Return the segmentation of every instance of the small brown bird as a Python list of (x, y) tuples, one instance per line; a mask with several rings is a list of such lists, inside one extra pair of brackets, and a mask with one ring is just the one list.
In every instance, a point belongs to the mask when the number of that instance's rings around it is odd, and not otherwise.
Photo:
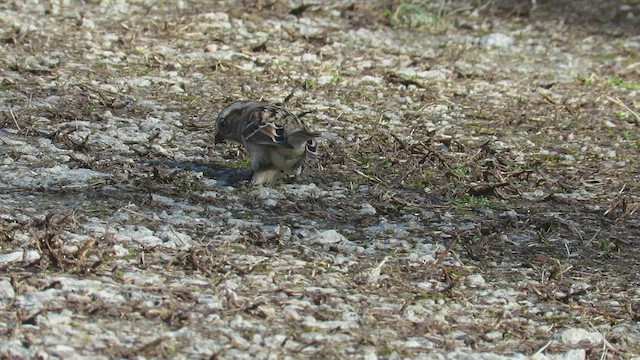
[(263, 102), (243, 101), (237, 101), (227, 106), (221, 111), (216, 120), (216, 126), (215, 145), (230, 139), (243, 145), (251, 156), (251, 168), (253, 172), (252, 183), (256, 185), (273, 183), (279, 179), (284, 172), (290, 172), (300, 175), (301, 167), (308, 153), (315, 155), (317, 150), (317, 145), (315, 139), (319, 134), (310, 131), (304, 122), (295, 115), (282, 107)]

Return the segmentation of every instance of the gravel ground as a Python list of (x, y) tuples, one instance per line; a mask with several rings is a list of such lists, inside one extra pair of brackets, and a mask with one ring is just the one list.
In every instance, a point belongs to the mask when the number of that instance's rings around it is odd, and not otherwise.
[[(0, 358), (296, 358), (573, 359), (640, 358), (640, 1), (398, 1), (258, 2), (115, 0), (25, 0), (0, 3)], [(302, 175), (268, 188), (248, 185), (247, 156), (237, 144), (213, 145), (213, 121), (219, 110), (237, 98), (283, 103), (322, 135), (318, 158), (308, 160)]]

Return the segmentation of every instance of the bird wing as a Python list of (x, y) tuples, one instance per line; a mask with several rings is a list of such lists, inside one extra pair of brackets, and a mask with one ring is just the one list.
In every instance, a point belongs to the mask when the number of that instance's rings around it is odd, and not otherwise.
[(260, 104), (251, 111), (247, 119), (247, 123), (242, 130), (243, 140), (259, 144), (283, 147), (292, 149), (296, 145), (302, 142), (307, 142), (317, 136), (318, 134), (310, 132), (305, 123), (295, 115), (282, 107), (266, 104)]

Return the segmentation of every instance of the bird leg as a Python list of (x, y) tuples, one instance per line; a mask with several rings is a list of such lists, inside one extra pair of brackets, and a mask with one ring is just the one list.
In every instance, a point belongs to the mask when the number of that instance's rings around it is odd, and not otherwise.
[(262, 185), (272, 183), (276, 181), (281, 175), (282, 171), (275, 169), (258, 169), (254, 171), (252, 178), (252, 185)]

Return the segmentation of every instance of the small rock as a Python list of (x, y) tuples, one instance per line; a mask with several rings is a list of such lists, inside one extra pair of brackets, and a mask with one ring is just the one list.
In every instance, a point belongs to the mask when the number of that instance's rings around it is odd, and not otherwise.
[(291, 306), (286, 306), (283, 311), (285, 320), (290, 321), (299, 321), (303, 318), (301, 316), (295, 308)]
[(357, 328), (358, 326), (356, 322), (344, 321), (333, 320), (323, 321), (319, 321), (315, 319), (315, 318), (311, 316), (307, 316), (304, 321), (303, 325), (313, 329), (328, 331), (340, 329), (343, 330)]
[(303, 62), (317, 62), (318, 60), (318, 59), (317, 55), (310, 53), (306, 53), (302, 55), (301, 60)]
[(175, 94), (176, 93), (184, 93), (184, 89), (179, 85), (178, 84), (174, 84), (170, 86), (169, 91), (170, 92)]
[(467, 277), (466, 281), (468, 286), (473, 288), (478, 287), (484, 287), (486, 283), (483, 277), (479, 274), (472, 274)]
[(275, 229), (274, 231), (276, 236), (281, 239), (285, 241), (287, 241), (291, 238), (292, 234), (291, 228), (287, 226), (278, 225)]
[(630, 344), (640, 344), (640, 325), (631, 321), (627, 322), (623, 322), (613, 327), (609, 334), (610, 338), (609, 337), (610, 342), (613, 339), (616, 343), (632, 345)]
[(503, 333), (499, 331), (492, 331), (485, 334), (484, 337), (487, 341), (491, 341), (492, 342), (503, 339)]
[(5, 264), (15, 262), (23, 261), (28, 262), (32, 262), (40, 258), (40, 254), (37, 251), (33, 250), (25, 252), (21, 250), (15, 251), (10, 253), (4, 254), (0, 254), (0, 264)]
[(121, 257), (128, 256), (129, 254), (129, 250), (122, 245), (120, 244), (116, 244), (112, 248), (116, 257)]
[(584, 329), (576, 328), (565, 329), (561, 334), (561, 339), (562, 343), (569, 345), (575, 345), (580, 343), (584, 341), (590, 343), (594, 345), (600, 344), (603, 339), (601, 334), (596, 332), (590, 332)]
[(339, 233), (335, 230), (327, 230), (317, 234), (317, 235), (312, 238), (313, 242), (315, 243), (327, 245), (335, 244), (348, 241), (346, 237)]
[(277, 206), (280, 200), (285, 199), (285, 197), (282, 193), (277, 190), (271, 188), (265, 187), (259, 187), (250, 193), (250, 196), (262, 201), (263, 205), (267, 207), (273, 207)]
[(57, 326), (66, 325), (72, 323), (72, 315), (71, 311), (65, 309), (59, 313), (49, 312), (45, 315), (40, 318), (39, 325), (40, 323), (44, 326), (46, 326), (49, 328), (53, 328)]
[(15, 293), (14, 289), (9, 280), (0, 280), (0, 299), (10, 299), (14, 297)]
[(74, 358), (78, 357), (78, 355), (74, 348), (70, 346), (59, 344), (48, 350), (53, 356), (61, 358)]
[(514, 210), (508, 210), (499, 214), (499, 217), (504, 218), (517, 219), (518, 215), (518, 213)]
[(454, 63), (454, 69), (459, 73), (466, 76), (473, 74), (473, 65), (465, 61), (459, 60)]
[(378, 212), (376, 210), (371, 204), (367, 203), (363, 203), (360, 210), (358, 210), (358, 214), (363, 215), (374, 215)]
[(39, 65), (48, 68), (52, 68), (56, 67), (59, 63), (60, 61), (57, 59), (55, 59), (46, 57), (42, 59), (41, 60), (39, 64)]
[(586, 355), (586, 351), (583, 349), (574, 349), (563, 353), (555, 354), (547, 356), (547, 359), (554, 360), (583, 360), (587, 358)]
[(129, 79), (128, 82), (131, 86), (140, 87), (148, 87), (152, 85), (152, 81), (150, 79), (146, 78), (131, 78), (133, 79)]
[(225, 13), (221, 12), (217, 12), (215, 13), (207, 13), (203, 15), (204, 19), (208, 21), (208, 25), (214, 28), (218, 28), (227, 29), (231, 28), (231, 24), (229, 20), (229, 15)]
[(313, 183), (309, 184), (304, 184), (286, 185), (282, 187), (286, 189), (287, 193), (299, 198), (319, 198), (326, 195), (327, 192), (319, 188)]
[(159, 238), (155, 236), (151, 235), (146, 236), (134, 237), (133, 240), (141, 245), (146, 248), (153, 248), (162, 245), (163, 241)]
[(478, 39), (478, 43), (481, 47), (486, 48), (504, 48), (512, 46), (514, 42), (514, 38), (512, 36), (499, 33), (494, 33), (483, 36)]

